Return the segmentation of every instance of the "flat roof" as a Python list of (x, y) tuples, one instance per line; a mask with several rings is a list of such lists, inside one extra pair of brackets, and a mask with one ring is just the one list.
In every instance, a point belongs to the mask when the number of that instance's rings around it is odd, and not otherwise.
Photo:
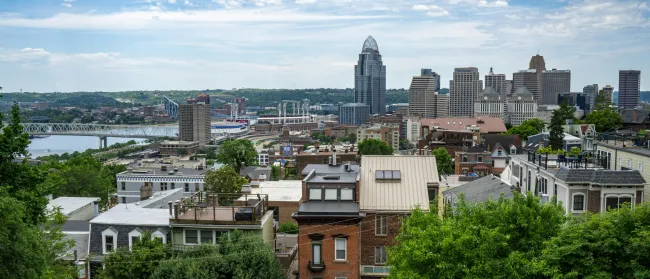
[[(119, 175), (142, 176), (149, 176), (153, 175), (162, 176), (196, 176), (203, 175), (207, 171), (205, 168), (202, 170), (191, 168), (174, 167), (173, 165), (167, 165), (167, 171), (161, 171), (160, 167), (146, 166), (140, 166), (142, 167), (134, 166), (130, 166), (133, 170), (128, 170), (119, 174)], [(169, 172), (173, 172), (176, 168), (182, 175), (173, 174), (175, 175), (169, 175)]]
[(181, 145), (186, 145), (199, 144), (199, 142), (197, 141), (163, 141), (161, 144)]
[(359, 211), (359, 204), (355, 202), (330, 202), (312, 201), (308, 201), (301, 204), (299, 208), (297, 216), (314, 215), (358, 215)]
[(55, 207), (59, 207), (62, 213), (67, 216), (68, 215), (88, 205), (92, 205), (94, 201), (99, 201), (99, 198), (91, 197), (59, 197), (53, 200), (50, 200), (47, 206), (48, 210), (52, 210)]
[(299, 202), (302, 197), (302, 180), (282, 180), (280, 181), (264, 181), (259, 183), (259, 187), (255, 187), (251, 189), (251, 194), (255, 195), (258, 194), (264, 194), (268, 195), (268, 201), (292, 201)]
[(91, 224), (111, 224), (128, 225), (151, 226), (169, 226), (169, 219), (170, 217), (168, 209), (143, 208), (132, 203), (130, 204), (119, 204), (98, 216), (90, 221)]
[(608, 148), (612, 148), (618, 150), (633, 153), (640, 155), (646, 156), (650, 156), (650, 149), (640, 146), (633, 145), (633, 142), (629, 141), (625, 141), (625, 146), (623, 146), (623, 141), (616, 141), (616, 143), (612, 143), (604, 142), (600, 141), (602, 142), (598, 142), (594, 143), (598, 146), (600, 145)]

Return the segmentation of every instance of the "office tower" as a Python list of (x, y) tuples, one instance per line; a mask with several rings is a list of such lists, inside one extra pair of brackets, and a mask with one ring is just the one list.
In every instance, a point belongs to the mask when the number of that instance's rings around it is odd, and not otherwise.
[(448, 116), (450, 112), (449, 109), (450, 95), (448, 94), (436, 94), (436, 118), (439, 118)]
[(238, 115), (245, 115), (246, 113), (246, 98), (242, 97), (235, 97), (233, 101), (233, 103), (237, 104), (237, 109)]
[(206, 94), (199, 94), (198, 96), (197, 94), (196, 101), (198, 102), (202, 102), (206, 104), (210, 104), (210, 96)]
[(475, 101), (474, 108), (474, 117), (498, 117), (503, 119), (505, 116), (505, 106), (504, 97), (491, 87), (486, 87), (483, 91), (478, 97)]
[(595, 105), (595, 101), (599, 94), (599, 88), (598, 84), (593, 84), (591, 85), (587, 85), (583, 87), (583, 93), (587, 94), (590, 98), (590, 109), (593, 110)]
[(494, 68), (490, 68), (490, 70), (489, 74), (485, 76), (485, 86), (486, 88), (490, 87), (500, 95), (504, 97), (510, 94), (511, 93), (507, 91), (508, 88), (505, 74), (494, 74), (493, 69)]
[[(544, 57), (538, 54), (536, 55), (531, 57), (531, 59), (529, 63), (529, 69), (534, 69), (537, 75), (537, 89), (536, 89), (539, 93), (543, 92), (543, 81), (542, 72), (546, 70)], [(540, 95), (530, 88), (527, 88), (535, 97), (539, 104), (541, 95)], [(516, 91), (517, 89), (518, 88), (513, 89)]]
[(633, 108), (639, 105), (640, 97), (640, 71), (636, 70), (619, 70), (619, 81), (618, 108)]
[(370, 108), (368, 105), (360, 103), (350, 103), (339, 106), (339, 124), (352, 125), (360, 125), (365, 123), (368, 118), (370, 114)]
[(198, 141), (200, 147), (203, 147), (211, 142), (210, 112), (210, 106), (202, 103), (198, 103), (196, 104), (179, 104), (179, 139), (182, 141)]
[(509, 99), (507, 105), (507, 120), (511, 125), (515, 126), (519, 126), (524, 121), (528, 119), (536, 118), (537, 114), (538, 106), (533, 94), (524, 87), (520, 87)]
[(440, 75), (430, 69), (423, 69), (425, 68), (421, 69), (421, 76), (433, 76), (434, 78), (434, 89), (437, 93), (440, 89), (440, 85), (441, 79)]
[(590, 95), (586, 93), (580, 92), (569, 92), (565, 93), (558, 94), (558, 104), (561, 104), (565, 102), (570, 106), (576, 106), (586, 114), (588, 112), (592, 110), (591, 103), (593, 102)]
[(464, 68), (455, 68), (453, 76), (453, 80), (450, 81), (449, 106), (449, 116), (466, 117), (473, 117), (474, 113), (474, 102), (483, 88), (483, 83), (480, 79), (478, 69), (474, 67), (468, 67)]
[(513, 74), (513, 92), (517, 92), (520, 88), (524, 87), (534, 96), (535, 100), (539, 102), (540, 99), (539, 88), (540, 85), (538, 81), (541, 76), (538, 76), (535, 69), (529, 69), (527, 70), (521, 70)]
[(445, 94), (438, 94), (436, 87), (439, 87), (439, 76), (428, 69), (422, 69), (421, 76), (413, 76), (411, 84), (408, 93), (409, 106), (408, 107), (409, 115), (424, 118), (429, 118), (442, 117), (447, 113), (445, 104), (443, 109), (445, 114), (441, 114), (438, 110), (439, 96), (443, 99), (449, 99)]
[(607, 85), (602, 88), (603, 92), (605, 95), (606, 100), (610, 102), (613, 102), (613, 93), (614, 89), (611, 85)]
[(506, 95), (509, 96), (513, 94), (514, 93), (513, 86), (513, 80), (506, 80)]
[(542, 105), (551, 104), (557, 104), (557, 98), (558, 94), (563, 93), (570, 92), (571, 88), (571, 74), (570, 70), (561, 70), (554, 69), (550, 70), (544, 70), (542, 73), (541, 100), (537, 103)]
[(359, 55), (358, 63), (355, 67), (355, 103), (361, 103), (369, 105), (371, 114), (385, 114), (386, 108), (386, 67), (383, 65), (381, 56), (376, 42), (372, 36), (368, 36), (363, 45), (362, 51)]

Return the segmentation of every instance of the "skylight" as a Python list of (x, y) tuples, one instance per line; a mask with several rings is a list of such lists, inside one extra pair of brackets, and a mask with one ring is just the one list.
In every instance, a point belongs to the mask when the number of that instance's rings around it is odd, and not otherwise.
[(397, 170), (377, 170), (375, 176), (377, 181), (378, 180), (401, 180), (401, 171)]

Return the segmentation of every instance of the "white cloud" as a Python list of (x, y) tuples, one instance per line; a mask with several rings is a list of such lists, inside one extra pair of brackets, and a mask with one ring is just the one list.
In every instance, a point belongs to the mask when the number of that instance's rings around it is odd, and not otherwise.
[(282, 0), (252, 0), (255, 6), (259, 7), (263, 7), (269, 5), (277, 5), (282, 4)]
[(73, 6), (69, 3), (61, 3), (61, 4), (59, 5), (69, 8)]
[(426, 15), (430, 17), (436, 17), (449, 15), (448, 11), (438, 6), (434, 5), (425, 5), (420, 4), (412, 6), (412, 10), (421, 11), (427, 11)]
[(194, 7), (194, 3), (188, 0), (184, 0), (184, 5), (192, 7), (193, 5)]
[(243, 6), (243, 2), (240, 0), (214, 0), (212, 1), (222, 6), (227, 9), (239, 8)]
[(437, 17), (449, 15), (449, 12), (445, 10), (440, 10), (438, 11), (428, 11), (426, 14), (427, 16), (432, 17)]
[(295, 3), (298, 4), (313, 4), (318, 2), (318, 0), (296, 0)]
[(176, 2), (176, 0), (168, 0), (168, 3), (171, 4), (175, 4)]
[(506, 7), (508, 6), (508, 2), (503, 0), (490, 1), (484, 0), (480, 0), (478, 3), (479, 6), (488, 7)]

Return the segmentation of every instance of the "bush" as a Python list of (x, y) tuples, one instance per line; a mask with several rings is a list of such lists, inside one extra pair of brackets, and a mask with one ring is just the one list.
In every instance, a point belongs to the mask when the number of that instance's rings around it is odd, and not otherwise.
[(277, 231), (278, 233), (297, 234), (299, 230), (299, 228), (297, 224), (292, 222), (285, 222), (280, 225)]

